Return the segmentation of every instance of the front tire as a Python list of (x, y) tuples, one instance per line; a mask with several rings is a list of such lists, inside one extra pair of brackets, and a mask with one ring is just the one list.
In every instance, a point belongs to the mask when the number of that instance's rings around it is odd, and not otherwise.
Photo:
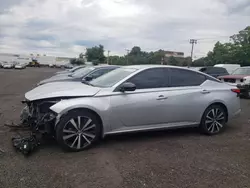
[(210, 105), (205, 111), (202, 117), (200, 128), (201, 132), (208, 135), (213, 135), (221, 133), (225, 128), (226, 124), (227, 116), (227, 114), (224, 108), (220, 105)]
[(89, 148), (93, 146), (96, 142), (100, 140), (101, 137), (102, 127), (101, 123), (94, 113), (84, 110), (76, 110), (70, 112), (61, 118), (61, 119), (56, 128), (56, 139), (59, 144), (62, 148), (63, 149), (67, 151), (71, 151), (75, 152), (84, 150)]

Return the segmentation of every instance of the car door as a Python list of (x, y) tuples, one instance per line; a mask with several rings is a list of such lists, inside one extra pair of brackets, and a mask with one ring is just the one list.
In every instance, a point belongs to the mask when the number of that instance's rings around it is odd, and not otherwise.
[(111, 97), (110, 102), (112, 108), (111, 113), (112, 111), (112, 117), (116, 118), (119, 121), (125, 126), (131, 127), (132, 126), (138, 126), (159, 124), (164, 123), (165, 116), (163, 116), (162, 109), (163, 106), (162, 103), (164, 99), (164, 94), (163, 96), (164, 91), (168, 86), (169, 82), (168, 77), (168, 72), (167, 68), (153, 68), (142, 71), (131, 78), (125, 82), (130, 82), (136, 85), (136, 90), (131, 92), (118, 92)]
[(178, 68), (170, 68), (169, 71), (170, 79), (170, 83), (168, 88), (163, 95), (167, 98), (163, 102), (164, 108), (162, 111), (169, 113), (165, 120), (168, 123), (179, 123), (183, 124), (196, 123), (200, 120), (200, 114), (204, 112), (207, 104), (206, 95), (208, 95), (209, 91), (204, 90), (201, 86), (202, 83), (205, 82), (206, 78), (203, 74), (189, 70)]

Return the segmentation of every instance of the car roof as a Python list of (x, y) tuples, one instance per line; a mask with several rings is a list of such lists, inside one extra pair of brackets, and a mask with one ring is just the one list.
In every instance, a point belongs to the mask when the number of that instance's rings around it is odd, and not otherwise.
[(186, 67), (173, 66), (169, 65), (130, 65), (128, 66), (124, 66), (124, 67), (137, 69), (139, 70), (151, 68), (178, 68), (188, 70), (193, 70)]
[(107, 68), (105, 67), (114, 68), (118, 68), (121, 66), (115, 65), (98, 65), (94, 66), (86, 66), (88, 67), (92, 67), (96, 69), (97, 68)]

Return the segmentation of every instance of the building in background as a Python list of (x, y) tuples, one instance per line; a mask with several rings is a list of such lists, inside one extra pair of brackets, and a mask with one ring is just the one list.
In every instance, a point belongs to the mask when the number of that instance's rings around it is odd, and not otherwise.
[(180, 52), (170, 51), (165, 51), (165, 57), (177, 57), (184, 58), (184, 52)]
[(16, 62), (27, 64), (33, 60), (37, 60), (39, 64), (44, 65), (64, 65), (69, 63), (71, 58), (69, 57), (61, 57), (51, 56), (36, 54), (32, 54), (26, 55), (20, 54), (2, 53), (0, 53), (0, 61), (7, 61), (5, 62), (18, 61)]

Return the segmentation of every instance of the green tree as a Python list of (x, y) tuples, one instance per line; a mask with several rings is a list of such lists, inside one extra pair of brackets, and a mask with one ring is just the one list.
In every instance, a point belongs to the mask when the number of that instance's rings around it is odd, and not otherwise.
[(87, 61), (92, 62), (94, 63), (92, 64), (95, 64), (104, 63), (106, 59), (106, 57), (104, 55), (104, 47), (101, 45), (97, 46), (95, 46), (91, 48), (87, 48), (86, 53)]
[(137, 56), (141, 55), (141, 48), (137, 46), (134, 46), (131, 50), (129, 54), (131, 56)]
[(216, 43), (213, 49), (213, 51), (209, 52), (205, 58), (202, 58), (195, 61), (194, 64), (202, 64), (202, 62), (207, 66), (211, 66), (215, 64), (239, 64), (243, 66), (249, 66), (250, 64), (250, 25), (243, 30), (240, 31), (236, 34), (230, 37), (231, 41), (232, 42), (225, 43), (223, 44), (219, 42)]
[(172, 65), (177, 66), (178, 64), (178, 62), (175, 57), (172, 56), (168, 58), (167, 63), (168, 65)]
[(84, 65), (85, 63), (84, 59), (78, 58), (74, 58), (70, 60), (70, 63), (73, 65)]

